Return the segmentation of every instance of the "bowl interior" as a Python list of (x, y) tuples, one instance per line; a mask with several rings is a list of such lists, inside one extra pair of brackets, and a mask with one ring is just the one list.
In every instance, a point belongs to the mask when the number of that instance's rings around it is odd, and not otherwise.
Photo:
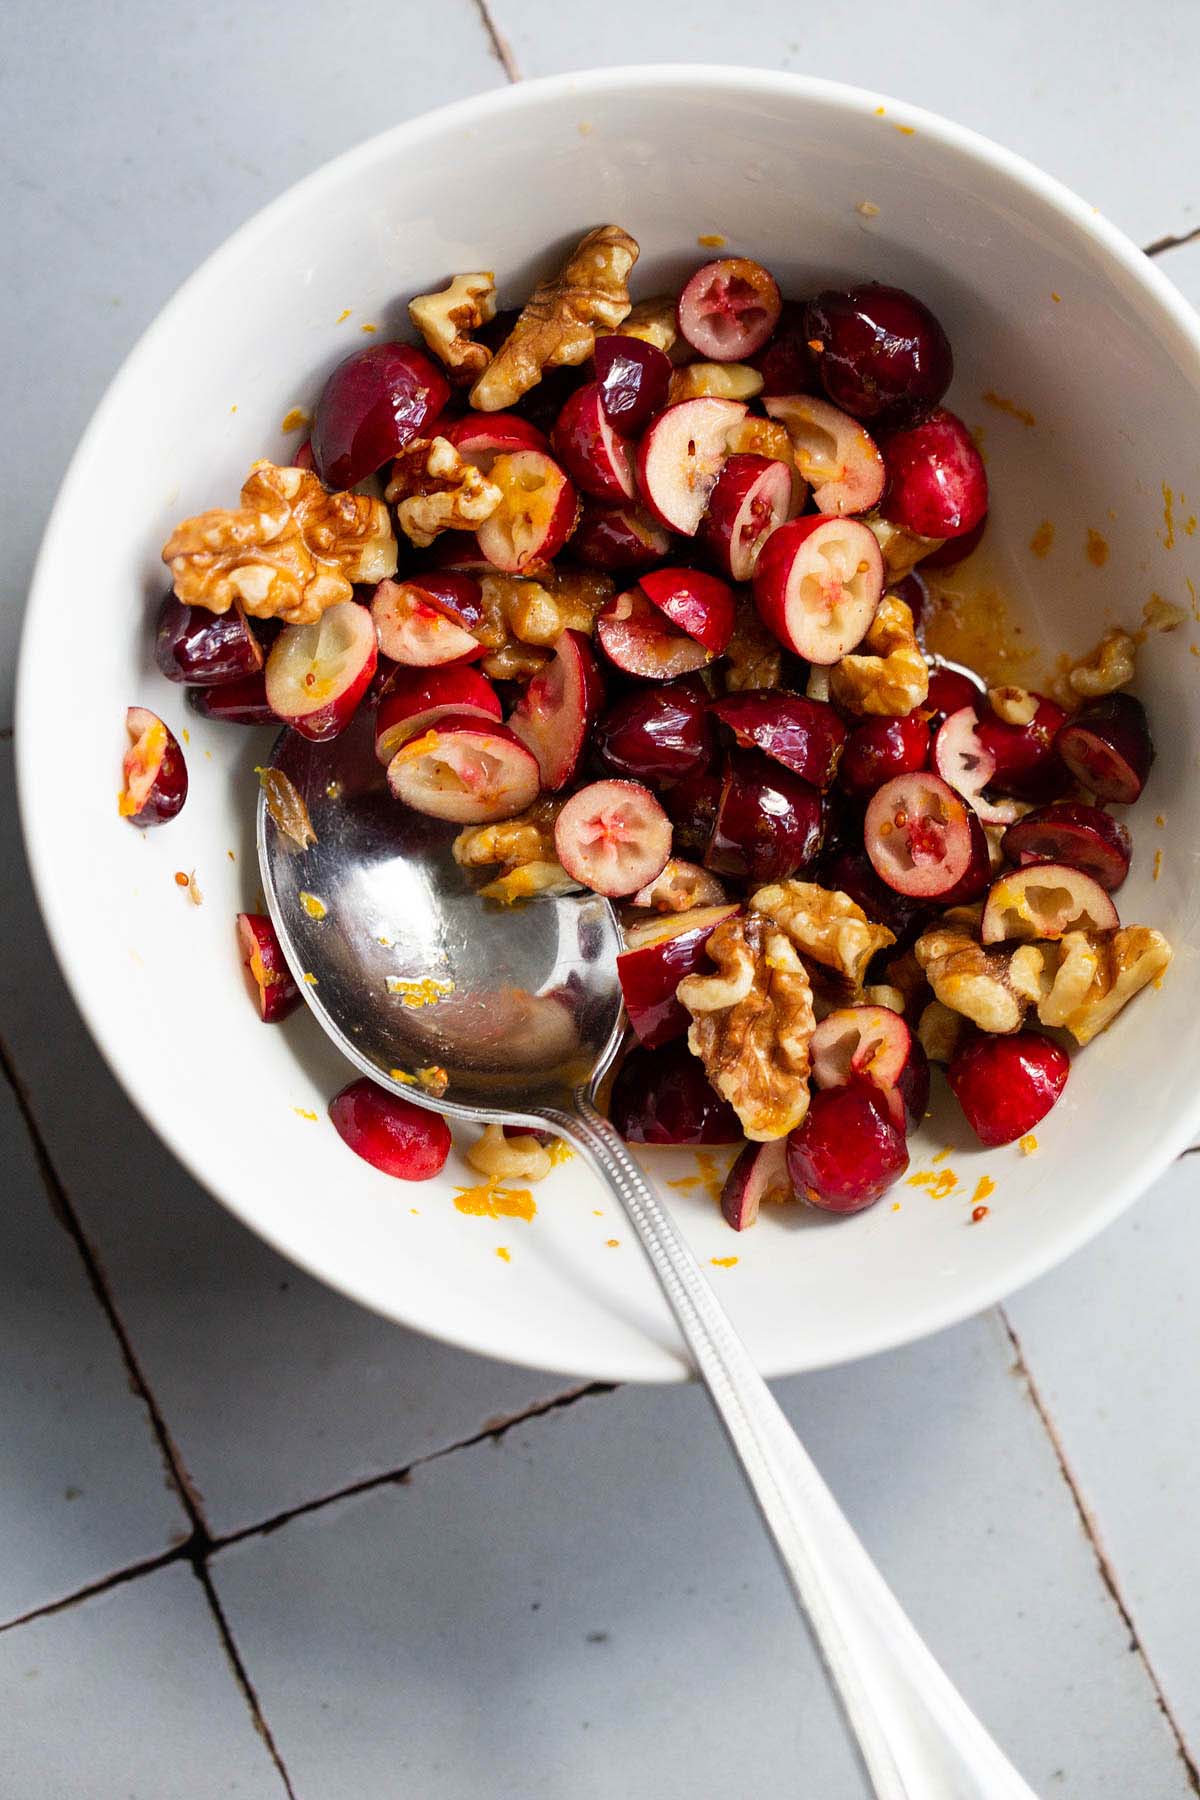
[[(474, 1179), (457, 1154), (437, 1182), (410, 1188), (377, 1175), (344, 1150), (323, 1114), (348, 1072), (305, 1012), (280, 1029), (261, 1026), (243, 993), (231, 920), (260, 901), (253, 845), (255, 769), (271, 736), (206, 725), (152, 666), (148, 623), (166, 584), (157, 551), (176, 518), (233, 500), (254, 457), (288, 460), (285, 414), (313, 404), (327, 370), (368, 336), (405, 331), (404, 299), (460, 270), (495, 267), (505, 300), (518, 300), (580, 230), (605, 218), (622, 222), (642, 243), (636, 291), (645, 296), (713, 253), (697, 246), (710, 233), (769, 264), (791, 295), (856, 277), (894, 281), (921, 293), (945, 322), (958, 362), (950, 403), (981, 431), (994, 501), (986, 546), (959, 581), (978, 619), (1009, 615), (1014, 678), (1034, 680), (1060, 651), (1081, 652), (1113, 621), (1136, 624), (1155, 593), (1190, 612), (1184, 627), (1146, 640), (1138, 683), (1155, 723), (1159, 760), (1134, 816), (1135, 870), (1119, 898), (1122, 918), (1161, 926), (1177, 948), (1167, 979), (1079, 1058), (1066, 1096), (1038, 1133), (1038, 1154), (978, 1150), (944, 1091), (912, 1146), (912, 1171), (952, 1169), (953, 1193), (904, 1184), (875, 1209), (849, 1221), (778, 1208), (742, 1237), (724, 1227), (711, 1197), (728, 1155), (649, 1154), (687, 1236), (713, 1279), (764, 1371), (814, 1367), (892, 1344), (966, 1315), (1049, 1265), (1127, 1204), (1196, 1130), (1199, 1024), (1191, 993), (1198, 934), (1191, 848), (1200, 838), (1196, 703), (1200, 664), (1193, 506), (1200, 502), (1196, 334), (1164, 283), (1078, 201), (971, 136), (888, 100), (784, 77), (687, 69), (561, 79), (471, 101), (379, 139), (320, 171), (235, 236), (177, 296), (120, 373), (78, 453), (46, 536), (24, 644), (18, 731), (23, 810), (35, 873), (58, 953), (93, 1032), (133, 1097), (177, 1154), (236, 1213), (290, 1256), (367, 1304), (425, 1330), (512, 1360), (618, 1378), (673, 1378), (683, 1369), (665, 1307), (615, 1204), (576, 1160), (538, 1190), (534, 1221), (464, 1217), (453, 1195)], [(181, 818), (163, 831), (127, 830), (114, 807), (126, 704), (155, 708), (186, 741), (192, 792)], [(985, 1225), (969, 1227), (972, 1196), (984, 1175), (996, 1184)], [(195, 907), (174, 877), (193, 869), (204, 903)], [(1029, 548), (1044, 520), (1054, 527), (1048, 554)], [(68, 619), (86, 607), (87, 634), (74, 639)]]

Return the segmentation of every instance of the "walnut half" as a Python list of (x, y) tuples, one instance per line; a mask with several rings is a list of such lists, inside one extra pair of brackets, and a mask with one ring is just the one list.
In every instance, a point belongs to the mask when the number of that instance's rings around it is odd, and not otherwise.
[(707, 951), (718, 973), (690, 975), (679, 984), (676, 996), (694, 1018), (688, 1037), (689, 1048), (700, 1058), (713, 1085), (733, 1106), (749, 1139), (762, 1142), (782, 1138), (803, 1121), (809, 1107), (809, 1046), (815, 1026), (809, 977), (788, 938), (762, 917), (743, 914), (719, 924), (707, 940)]
[(749, 901), (753, 911), (769, 918), (785, 932), (797, 950), (844, 977), (856, 989), (861, 988), (870, 960), (877, 951), (895, 942), (895, 935), (885, 927), (872, 923), (863, 910), (847, 894), (812, 883), (792, 879), (760, 888)]
[(586, 234), (556, 276), (540, 281), (496, 355), (471, 388), (470, 404), (478, 410), (493, 411), (510, 407), (541, 379), (544, 368), (581, 365), (593, 351), (598, 327), (617, 328), (631, 312), (627, 281), (640, 250), (635, 240), (618, 225), (604, 225)]
[(971, 926), (949, 918), (923, 934), (914, 944), (914, 953), (939, 1003), (968, 1019), (987, 1032), (1006, 1035), (1019, 1030), (1029, 1006), (1041, 998), (1045, 967), (1045, 946), (1030, 944), (1014, 947), (983, 948)]
[(384, 499), (396, 504), (398, 523), (416, 547), (427, 548), (444, 529), (472, 530), (499, 508), (503, 497), (500, 489), (485, 478), (478, 468), (462, 459), (456, 447), (443, 437), (411, 440), (394, 460)]
[(280, 618), (287, 624), (313, 624), (327, 608), (352, 599), (354, 583), (374, 583), (396, 574), (397, 548), (386, 507), (379, 501), (349, 493), (329, 493), (312, 472), (256, 461), (243, 487), (239, 509), (214, 509), (180, 522), (164, 546), (161, 556), (171, 569), (178, 599), (223, 615), (236, 600), (255, 618)]
[(464, 385), (478, 378), (490, 363), (491, 353), (485, 345), (474, 341), (473, 334), (495, 316), (495, 275), (490, 271), (456, 275), (446, 289), (414, 298), (408, 306), (410, 318), (429, 348), (447, 368), (456, 384)]

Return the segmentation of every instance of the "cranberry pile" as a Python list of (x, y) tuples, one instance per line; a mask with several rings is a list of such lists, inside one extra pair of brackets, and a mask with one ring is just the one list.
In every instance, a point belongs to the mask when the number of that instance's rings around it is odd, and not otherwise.
[[(362, 704), (375, 707), (375, 746), (396, 801), (467, 830), (528, 817), (543, 892), (579, 885), (626, 904), (629, 944), (619, 969), (633, 1040), (612, 1090), (611, 1117), (631, 1143), (742, 1144), (735, 1087), (689, 1049), (690, 1014), (677, 996), (680, 981), (711, 968), (707, 941), (766, 885), (801, 881), (848, 900), (894, 939), (859, 980), (810, 964), (817, 1008), (806, 1116), (787, 1136), (747, 1143), (725, 1186), (725, 1216), (743, 1229), (766, 1196), (796, 1196), (837, 1213), (871, 1205), (907, 1167), (906, 1130), (926, 1112), (930, 1069), (915, 1024), (931, 993), (906, 951), (952, 908), (981, 956), (1016, 939), (1110, 934), (1120, 925), (1111, 898), (1130, 868), (1130, 835), (1106, 807), (1137, 799), (1154, 756), (1144, 708), (1127, 693), (1103, 694), (1070, 712), (1051, 697), (1000, 689), (922, 652), (920, 561), (944, 568), (972, 551), (987, 521), (988, 477), (966, 425), (942, 404), (953, 374), (952, 350), (940, 323), (914, 295), (874, 282), (786, 301), (766, 268), (740, 256), (707, 263), (681, 289), (672, 318), (594, 333), (586, 361), (546, 368), (509, 408), (479, 412), (424, 348), (372, 341), (332, 372), (295, 465), (336, 496), (383, 478), (401, 524), (398, 571), (301, 624), (249, 617), (240, 602), (219, 613), (169, 594), (158, 619), (157, 664), (205, 716), (248, 724), (283, 722), (314, 740), (335, 735)], [(1055, 1036), (1021, 1027), (995, 1036), (971, 1023), (949, 1056), (948, 1082), (982, 1143), (1005, 1144), (1029, 1132), (1063, 1092), (1070, 1060)], [(442, 1120), (360, 1081), (333, 1102), (333, 1123), (376, 1166), (414, 1179), (440, 1169), (449, 1145)], [(137, 825), (163, 823), (184, 805), (188, 777), (178, 742), (154, 714), (132, 708), (121, 811)], [(264, 1019), (280, 1019), (299, 1001), (268, 919), (240, 916), (241, 953)], [(536, 601), (577, 608), (551, 644), (524, 638), (500, 603)], [(510, 313), (479, 330), (495, 350), (515, 324)], [(1024, 904), (1036, 875), (1043, 913)], [(453, 508), (479, 505), (473, 531)]]

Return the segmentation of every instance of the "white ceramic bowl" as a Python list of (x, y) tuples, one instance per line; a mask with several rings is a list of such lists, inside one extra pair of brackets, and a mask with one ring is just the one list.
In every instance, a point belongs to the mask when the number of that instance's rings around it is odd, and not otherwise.
[[(316, 172), (235, 234), (175, 296), (122, 368), (88, 429), (60, 492), (39, 561), (22, 652), (18, 717), (20, 800), (36, 882), (55, 947), (89, 1027), (130, 1095), (184, 1164), (244, 1221), (300, 1264), (382, 1313), (458, 1343), (520, 1362), (612, 1378), (676, 1379), (684, 1369), (659, 1293), (613, 1204), (576, 1160), (538, 1191), (534, 1222), (463, 1217), (453, 1189), (473, 1179), (457, 1156), (436, 1183), (411, 1188), (379, 1176), (345, 1150), (323, 1117), (326, 1100), (349, 1075), (305, 1011), (282, 1029), (260, 1025), (242, 989), (231, 918), (258, 893), (251, 825), (265, 736), (201, 723), (153, 667), (149, 622), (166, 582), (157, 551), (176, 518), (233, 499), (253, 457), (287, 459), (284, 414), (313, 402), (330, 367), (361, 342), (360, 325), (403, 331), (405, 297), (466, 268), (495, 267), (510, 300), (585, 226), (617, 219), (641, 241), (638, 290), (648, 294), (700, 260), (703, 233), (768, 263), (791, 294), (860, 276), (898, 282), (925, 297), (948, 327), (959, 367), (950, 403), (984, 431), (993, 502), (986, 569), (1046, 652), (1084, 650), (1112, 619), (1136, 620), (1153, 592), (1186, 606), (1200, 572), (1187, 517), (1200, 498), (1200, 333), (1190, 310), (1149, 261), (1084, 203), (1018, 158), (941, 119), (872, 94), (784, 75), (682, 67), (608, 71), (521, 85), (458, 104), (387, 133)], [(1187, 627), (1146, 643), (1139, 686), (1151, 709), (1160, 755), (1136, 817), (1136, 869), (1119, 897), (1123, 918), (1162, 926), (1177, 948), (1168, 979), (1079, 1058), (1066, 1096), (1038, 1133), (1039, 1153), (979, 1152), (945, 1097), (912, 1146), (914, 1171), (949, 1144), (959, 1188), (945, 1200), (909, 1185), (856, 1219), (775, 1208), (743, 1237), (725, 1228), (689, 1153), (651, 1153), (699, 1259), (738, 1258), (710, 1273), (764, 1372), (818, 1367), (896, 1344), (966, 1316), (1051, 1266), (1126, 1207), (1200, 1128), (1200, 1009), (1196, 1007), (1199, 665)], [(118, 821), (115, 803), (126, 704), (136, 700), (190, 733), (191, 796), (178, 822), (143, 834)], [(970, 1197), (984, 1174), (996, 1183), (987, 1224), (969, 1227)], [(1054, 548), (1040, 561), (1027, 547), (1044, 518), (1055, 525)], [(1089, 527), (1112, 547), (1100, 570), (1083, 553)], [(173, 878), (193, 868), (205, 900), (197, 910)], [(1036, 424), (983, 404), (985, 390), (1012, 399)], [(1174, 493), (1174, 529), (1164, 515), (1164, 484)]]

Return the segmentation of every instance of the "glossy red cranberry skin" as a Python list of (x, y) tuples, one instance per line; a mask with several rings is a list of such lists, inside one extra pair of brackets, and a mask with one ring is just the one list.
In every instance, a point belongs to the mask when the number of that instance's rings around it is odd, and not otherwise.
[(987, 526), (987, 513), (969, 532), (948, 539), (937, 549), (921, 559), (921, 569), (946, 569), (955, 567), (965, 560), (979, 545)]
[(879, 441), (889, 483), (883, 508), (885, 518), (921, 536), (953, 539), (971, 532), (988, 511), (988, 482), (982, 459), (962, 420), (941, 408), (923, 422), (895, 432)]
[(225, 614), (215, 614), (206, 608), (186, 605), (170, 592), (161, 603), (156, 629), (155, 658), (160, 671), (170, 680), (197, 686), (212, 686), (238, 680), (262, 670), (264, 660), (261, 646), (240, 607), (234, 604)]
[(821, 797), (815, 788), (758, 750), (731, 751), (726, 762), (720, 800), (704, 859), (705, 866), (717, 873), (761, 883), (783, 880), (809, 867), (821, 849), (823, 819)]
[(931, 1070), (926, 1052), (914, 1033), (910, 1047), (909, 1056), (897, 1083), (897, 1090), (903, 1103), (909, 1121), (914, 1125), (919, 1125), (928, 1109), (931, 1086)]
[(1041, 863), (1062, 863), (1089, 875), (1110, 893), (1120, 887), (1128, 873), (1132, 854), (1131, 834), (1123, 824), (1099, 808), (1076, 802), (1064, 802), (1037, 809), (1006, 829), (1002, 843), (1005, 856), (1018, 868)]
[(603, 426), (607, 423), (613, 432), (615, 453), (630, 467), (633, 443), (615, 428), (602, 411), (599, 384), (591, 383), (578, 388), (569, 396), (555, 423), (551, 437), (552, 450), (560, 465), (580, 491), (602, 500), (617, 501), (628, 498), (628, 487), (622, 485), (603, 441)]
[(278, 726), (278, 718), (266, 701), (265, 673), (261, 671), (234, 682), (225, 683), (217, 687), (194, 687), (187, 690), (187, 700), (192, 709), (201, 716), (228, 723), (248, 726), (271, 725)]
[(825, 291), (809, 302), (805, 317), (807, 339), (822, 346), (813, 353), (823, 387), (833, 404), (861, 420), (911, 423), (936, 408), (951, 383), (954, 365), (950, 344), (938, 320), (920, 300), (902, 289), (869, 281), (842, 291)]
[(800, 303), (785, 300), (779, 322), (770, 341), (749, 360), (763, 376), (763, 398), (798, 393), (817, 393), (820, 383), (805, 327), (805, 306)]
[(976, 677), (967, 675), (956, 669), (940, 667), (930, 673), (928, 696), (923, 709), (930, 715), (929, 724), (933, 730), (953, 713), (968, 705), (978, 710), (986, 692), (985, 684)]
[(627, 436), (639, 436), (654, 416), (666, 406), (672, 367), (669, 357), (658, 347), (635, 338), (613, 334), (597, 338), (594, 353), (595, 374), (601, 390), (601, 403), (606, 417), (615, 430)]
[(885, 1095), (870, 1081), (858, 1079), (839, 1087), (814, 1091), (806, 1119), (787, 1139), (787, 1166), (796, 1194), (822, 1209), (845, 1214), (861, 1211), (875, 1203), (909, 1166), (904, 1130), (897, 1124)]
[(886, 926), (896, 936), (897, 944), (890, 954), (897, 954), (919, 935), (930, 915), (930, 906), (896, 892), (878, 876), (864, 849), (843, 847), (822, 865), (821, 885), (846, 893), (875, 922)]
[(702, 855), (707, 848), (714, 826), (724, 784), (721, 774), (705, 768), (683, 778), (661, 794), (662, 805), (673, 823), (673, 851)]
[(956, 1051), (947, 1070), (948, 1082), (973, 1130), (985, 1146), (994, 1147), (1012, 1143), (1032, 1130), (1056, 1103), (1066, 1084), (1071, 1063), (1066, 1052), (1048, 1038), (1029, 1030), (1000, 1037), (973, 1032)]
[(442, 411), (450, 397), (450, 387), (440, 370), (424, 352), (404, 343), (371, 344), (347, 357), (329, 376), (317, 406), (311, 434), (311, 451), (320, 480), (335, 491), (349, 489), (382, 467)]
[(626, 1142), (653, 1145), (714, 1145), (739, 1143), (744, 1133), (733, 1107), (711, 1087), (699, 1060), (681, 1040), (650, 1051), (637, 1047), (628, 1054), (614, 1083), (610, 1107), (611, 1122)]
[(424, 1180), (438, 1173), (445, 1164), (451, 1145), (450, 1131), (444, 1117), (401, 1098), (362, 1076), (340, 1091), (329, 1103), (329, 1117), (345, 1143), (376, 1169), (395, 1178), (412, 1181)]
[(1057, 741), (1059, 758), (1074, 777), (1101, 801), (1128, 804), (1139, 798), (1156, 755), (1145, 708), (1137, 698), (1121, 691), (1087, 702), (1070, 721), (1061, 725)]
[(902, 717), (880, 717), (867, 719), (850, 730), (841, 758), (839, 779), (848, 792), (857, 796), (868, 796), (894, 776), (925, 769), (929, 762), (931, 739), (928, 723), (919, 711)]
[(680, 680), (658, 687), (638, 689), (621, 698), (602, 716), (594, 730), (594, 744), (599, 757), (607, 771), (653, 785), (675, 782), (708, 768), (714, 755), (715, 734), (708, 710), (708, 694), (701, 681)]
[(758, 749), (821, 791), (829, 787), (837, 772), (847, 734), (843, 721), (831, 705), (801, 696), (770, 690), (744, 690), (711, 703), (712, 714), (732, 731), (740, 747)]
[(422, 598), (437, 611), (464, 630), (474, 633), (483, 621), (482, 588), (480, 582), (473, 574), (462, 570), (427, 571), (407, 578), (408, 584), (420, 590)]
[(670, 553), (670, 536), (639, 507), (628, 501), (612, 505), (585, 497), (579, 523), (568, 545), (572, 559), (615, 573), (645, 570), (664, 560)]
[(976, 728), (980, 742), (997, 760), (990, 786), (1002, 793), (1037, 803), (1050, 801), (1060, 796), (1069, 785), (1069, 779), (1055, 748), (1056, 736), (1067, 718), (1064, 709), (1048, 698), (1039, 696), (1038, 710), (1027, 725), (1014, 725), (1000, 719), (985, 709)]

